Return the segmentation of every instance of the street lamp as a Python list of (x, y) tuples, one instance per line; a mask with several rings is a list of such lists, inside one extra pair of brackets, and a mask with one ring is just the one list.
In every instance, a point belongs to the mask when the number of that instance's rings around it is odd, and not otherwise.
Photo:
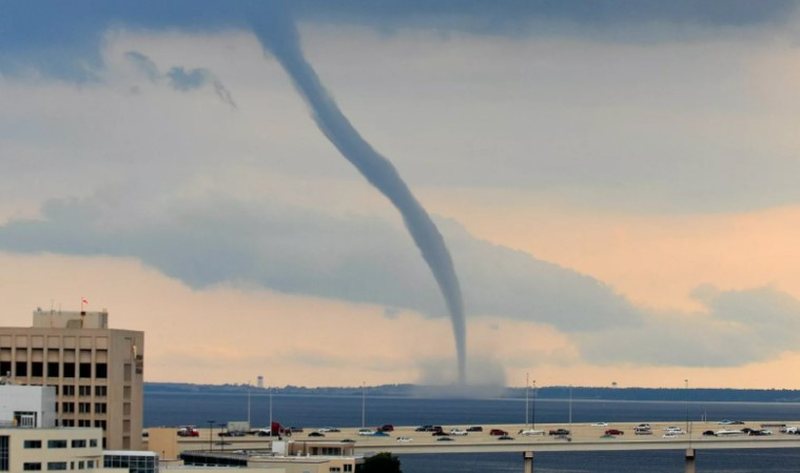
[(207, 422), (209, 425), (209, 451), (213, 451), (213, 442), (212, 444), (213, 438), (213, 426), (215, 421), (213, 420), (208, 420)]
[(536, 394), (536, 380), (533, 380), (532, 384), (533, 386), (533, 402), (531, 415), (532, 419), (532, 429), (535, 429), (535, 422)]
[(530, 374), (526, 373), (525, 397), (525, 423), (528, 429), (530, 429), (529, 402), (529, 375)]
[(361, 427), (365, 429), (365, 400), (366, 392), (365, 383), (366, 382), (362, 381), (362, 396), (361, 417)]
[(685, 379), (685, 406), (686, 414), (685, 412), (686, 420), (686, 431), (691, 441), (691, 435), (689, 419), (689, 395), (688, 391), (689, 383), (688, 379)]

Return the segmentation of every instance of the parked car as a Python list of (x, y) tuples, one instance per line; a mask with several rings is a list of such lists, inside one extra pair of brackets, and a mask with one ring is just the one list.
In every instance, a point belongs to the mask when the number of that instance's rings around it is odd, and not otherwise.
[(616, 436), (620, 435), (624, 435), (624, 432), (620, 430), (616, 429), (609, 429), (605, 431), (605, 435)]
[(558, 428), (560, 429), (554, 429), (549, 431), (548, 433), (550, 436), (569, 435), (570, 431), (566, 429), (562, 428)]
[(505, 431), (501, 429), (496, 429), (496, 428), (490, 430), (489, 435), (494, 436), (508, 436), (508, 432)]
[(518, 432), (518, 434), (525, 436), (545, 435), (544, 434), (544, 430), (532, 429), (523, 429)]
[(720, 421), (717, 423), (720, 425), (743, 425), (744, 423), (745, 422), (738, 420), (724, 419)]
[(749, 435), (754, 436), (765, 436), (772, 435), (772, 431), (771, 431), (767, 429), (752, 429), (749, 434)]
[(182, 427), (177, 431), (177, 435), (183, 437), (199, 437), (199, 433), (198, 429), (193, 426), (183, 426), (185, 427)]
[(468, 433), (469, 432), (483, 432), (483, 430), (482, 426), (471, 426), (466, 429)]

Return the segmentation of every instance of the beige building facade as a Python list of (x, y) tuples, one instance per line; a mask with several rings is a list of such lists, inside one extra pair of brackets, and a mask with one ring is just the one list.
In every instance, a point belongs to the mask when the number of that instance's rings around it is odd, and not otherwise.
[(0, 471), (18, 472), (27, 471), (89, 470), (97, 472), (127, 472), (127, 469), (112, 469), (103, 467), (103, 451), (101, 446), (103, 435), (102, 429), (96, 428), (0, 428)]
[(0, 375), (19, 385), (53, 386), (56, 391), (57, 422), (60, 427), (94, 427), (102, 430), (103, 436), (100, 448), (119, 450), (140, 449), (143, 411), (144, 332), (108, 328), (108, 312), (76, 312), (44, 311), (37, 309), (33, 314), (33, 327), (0, 327)]

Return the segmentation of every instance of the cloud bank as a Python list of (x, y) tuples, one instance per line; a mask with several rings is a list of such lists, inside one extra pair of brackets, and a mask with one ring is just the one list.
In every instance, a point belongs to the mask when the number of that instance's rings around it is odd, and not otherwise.
[[(334, 217), (313, 211), (270, 202), (255, 204), (217, 198), (170, 202), (161, 213), (152, 213), (105, 194), (86, 199), (53, 201), (45, 206), (41, 219), (13, 220), (0, 228), (0, 249), (24, 253), (50, 252), (77, 255), (102, 255), (134, 257), (198, 289), (227, 283), (268, 288), (292, 294), (304, 294), (348, 301), (383, 305), (391, 311), (414, 310), (432, 317), (446, 316), (430, 275), (401, 229), (373, 217)], [(644, 364), (691, 366), (732, 366), (769, 359), (795, 347), (800, 338), (800, 301), (772, 287), (724, 292), (711, 286), (698, 287), (693, 296), (707, 309), (704, 313), (661, 313), (634, 306), (602, 282), (514, 250), (475, 239), (454, 222), (442, 221), (442, 229), (450, 244), (455, 259), (464, 270), (463, 282), (469, 314), (548, 324), (575, 338), (584, 360), (599, 363), (631, 362)], [(133, 222), (127, 216), (152, 215)]]

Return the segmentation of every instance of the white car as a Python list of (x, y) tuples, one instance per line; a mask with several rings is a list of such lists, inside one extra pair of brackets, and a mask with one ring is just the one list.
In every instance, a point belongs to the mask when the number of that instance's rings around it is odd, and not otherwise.
[(544, 430), (543, 430), (526, 429), (519, 432), (520, 435), (528, 436), (532, 436), (539, 435), (544, 436), (545, 434)]
[(457, 429), (455, 428), (450, 430), (450, 435), (457, 436), (464, 436), (468, 435), (468, 432), (467, 431), (462, 429)]
[(594, 422), (596, 423), (592, 423), (591, 426), (596, 427), (607, 427), (609, 423), (605, 422)]
[(374, 431), (375, 430), (363, 428), (365, 429), (359, 429), (358, 431), (358, 435), (363, 436), (372, 436), (374, 433)]
[(796, 426), (787, 426), (780, 429), (781, 433), (793, 434), (797, 434), (798, 432), (798, 427)]
[(412, 441), (412, 438), (403, 436), (399, 437), (396, 438), (397, 442), (406, 443), (408, 443)]

